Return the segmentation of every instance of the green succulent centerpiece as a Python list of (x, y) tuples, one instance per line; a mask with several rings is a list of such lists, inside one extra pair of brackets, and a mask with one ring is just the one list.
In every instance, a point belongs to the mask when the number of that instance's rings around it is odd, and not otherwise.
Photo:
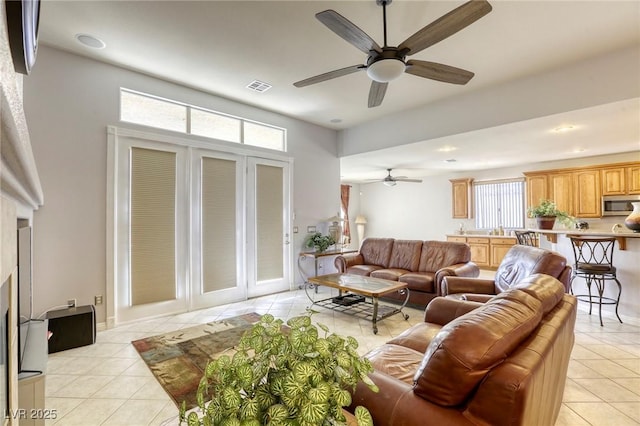
[(556, 219), (565, 226), (570, 226), (574, 224), (576, 219), (568, 213), (558, 209), (554, 201), (547, 199), (542, 199), (537, 205), (529, 207), (527, 212), (530, 217), (539, 219), (538, 224), (541, 229), (551, 229)]
[[(184, 403), (180, 413), (180, 424), (186, 421), (189, 426), (204, 425), (258, 426), (262, 425), (283, 426), (343, 425), (346, 421), (342, 408), (351, 405), (351, 393), (346, 389), (354, 388), (359, 381), (364, 381), (374, 392), (379, 391), (367, 374), (373, 370), (371, 363), (357, 353), (358, 342), (352, 337), (343, 337), (329, 332), (328, 328), (321, 324), (313, 325), (309, 314), (289, 319), (285, 328), (283, 321), (268, 314), (244, 334), (236, 348), (237, 352), (231, 356), (226, 354), (209, 363), (197, 391), (197, 399), (201, 414), (193, 412), (186, 415)], [(358, 406), (354, 412), (359, 426), (371, 426), (373, 422), (368, 409)], [(318, 328), (323, 331), (322, 337)]]
[(323, 252), (327, 250), (329, 246), (333, 245), (337, 242), (329, 235), (323, 236), (319, 231), (310, 235), (305, 245), (310, 248), (315, 248), (315, 250), (319, 252)]

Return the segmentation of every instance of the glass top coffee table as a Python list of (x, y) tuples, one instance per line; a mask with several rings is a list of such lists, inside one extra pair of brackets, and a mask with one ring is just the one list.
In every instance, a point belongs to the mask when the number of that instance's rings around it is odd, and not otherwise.
[[(392, 315), (401, 314), (406, 320), (410, 317), (402, 312), (409, 298), (409, 290), (406, 283), (351, 274), (341, 274), (337, 273), (308, 278), (309, 285), (305, 285), (305, 291), (312, 304), (370, 320), (372, 321), (374, 335), (378, 332), (377, 322)], [(317, 300), (309, 293), (309, 289), (317, 286), (324, 286), (340, 290), (338, 296)], [(379, 297), (396, 292), (406, 295), (401, 307), (379, 304)]]

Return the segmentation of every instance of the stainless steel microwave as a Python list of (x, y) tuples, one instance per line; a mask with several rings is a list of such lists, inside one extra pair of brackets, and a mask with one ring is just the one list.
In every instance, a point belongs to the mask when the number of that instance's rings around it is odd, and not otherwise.
[(602, 212), (603, 216), (628, 216), (633, 210), (632, 202), (636, 202), (640, 201), (640, 195), (622, 195), (618, 196), (602, 196)]

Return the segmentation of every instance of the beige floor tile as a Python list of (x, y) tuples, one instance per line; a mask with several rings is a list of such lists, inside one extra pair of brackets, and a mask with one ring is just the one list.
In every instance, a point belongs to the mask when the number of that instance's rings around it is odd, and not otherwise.
[(147, 400), (128, 400), (123, 403), (114, 413), (101, 424), (101, 426), (145, 426), (150, 425), (152, 421), (164, 407), (165, 402), (161, 401)]
[(622, 386), (610, 379), (574, 379), (575, 382), (604, 401), (609, 402), (635, 402), (640, 401), (640, 396)]
[(604, 378), (605, 376), (592, 369), (588, 367), (581, 362), (584, 360), (570, 360), (567, 376), (572, 379), (585, 378)]
[(640, 424), (640, 402), (615, 402), (610, 404), (618, 410), (622, 412)]
[(558, 417), (556, 421), (555, 426), (591, 426), (591, 424), (581, 417), (574, 411), (565, 404), (564, 403), (561, 407)]
[(115, 398), (117, 399), (130, 398), (144, 386), (149, 380), (149, 378), (136, 376), (118, 376), (97, 391), (91, 396), (94, 398)]
[(161, 410), (151, 422), (150, 425), (161, 425), (170, 423), (171, 424), (177, 424), (178, 420), (179, 410), (172, 401), (165, 404)]
[(620, 385), (634, 393), (640, 395), (640, 378), (613, 378), (612, 380), (616, 383)]
[(586, 349), (600, 355), (605, 358), (614, 359), (623, 359), (634, 358), (633, 353), (628, 352), (624, 350), (618, 346), (614, 346), (607, 344), (603, 345), (590, 345), (586, 346)]
[(112, 415), (120, 406), (127, 401), (124, 399), (87, 399), (81, 403), (57, 421), (56, 426), (89, 426), (100, 425)]
[(563, 402), (602, 402), (602, 400), (594, 394), (590, 392), (582, 386), (577, 383), (573, 380), (567, 379), (564, 392), (563, 398)]
[(604, 426), (638, 426), (638, 423), (631, 418), (607, 403), (567, 403), (568, 407), (591, 425)]
[(47, 424), (55, 424), (59, 423), (60, 419), (66, 415), (72, 410), (82, 403), (86, 399), (80, 398), (68, 398), (48, 397), (47, 395), (45, 407), (53, 413), (55, 413), (55, 418), (45, 422)]
[(92, 376), (86, 375), (84, 376), (79, 376), (73, 381), (57, 390), (57, 391), (51, 395), (57, 397), (80, 398), (86, 398), (90, 397), (105, 386), (116, 377), (110, 376)]
[(606, 377), (612, 378), (623, 377), (638, 377), (638, 374), (628, 369), (613, 361), (608, 359), (602, 360), (580, 360), (581, 363), (587, 367), (601, 374)]
[(626, 368), (640, 376), (640, 358), (636, 357), (635, 359), (614, 359), (614, 362)]

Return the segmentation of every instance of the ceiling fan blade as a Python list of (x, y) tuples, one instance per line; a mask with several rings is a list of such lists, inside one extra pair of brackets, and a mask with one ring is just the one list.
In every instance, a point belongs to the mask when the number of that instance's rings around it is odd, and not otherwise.
[(393, 179), (396, 181), (405, 182), (418, 183), (422, 183), (422, 180), (420, 179), (416, 179), (398, 178), (397, 177)]
[(444, 82), (463, 85), (467, 83), (474, 75), (474, 73), (466, 70), (442, 64), (432, 62), (416, 60), (408, 60), (405, 72), (414, 75), (421, 77)]
[(492, 6), (485, 0), (471, 0), (439, 18), (426, 26), (411, 36), (398, 47), (401, 51), (407, 49), (408, 55), (412, 55), (447, 38), (481, 18), (492, 10)]
[(383, 83), (372, 81), (369, 94), (368, 103), (368, 107), (370, 108), (379, 106), (382, 102), (384, 98), (388, 85), (388, 83)]
[(369, 54), (371, 50), (381, 52), (382, 50), (378, 44), (368, 35), (362, 30), (350, 21), (338, 13), (333, 10), (326, 10), (315, 15), (318, 20), (339, 36), (366, 54)]
[(347, 67), (340, 69), (321, 74), (316, 76), (305, 79), (294, 83), (294, 87), (303, 87), (321, 82), (335, 78), (343, 76), (366, 69), (366, 65), (356, 65)]

